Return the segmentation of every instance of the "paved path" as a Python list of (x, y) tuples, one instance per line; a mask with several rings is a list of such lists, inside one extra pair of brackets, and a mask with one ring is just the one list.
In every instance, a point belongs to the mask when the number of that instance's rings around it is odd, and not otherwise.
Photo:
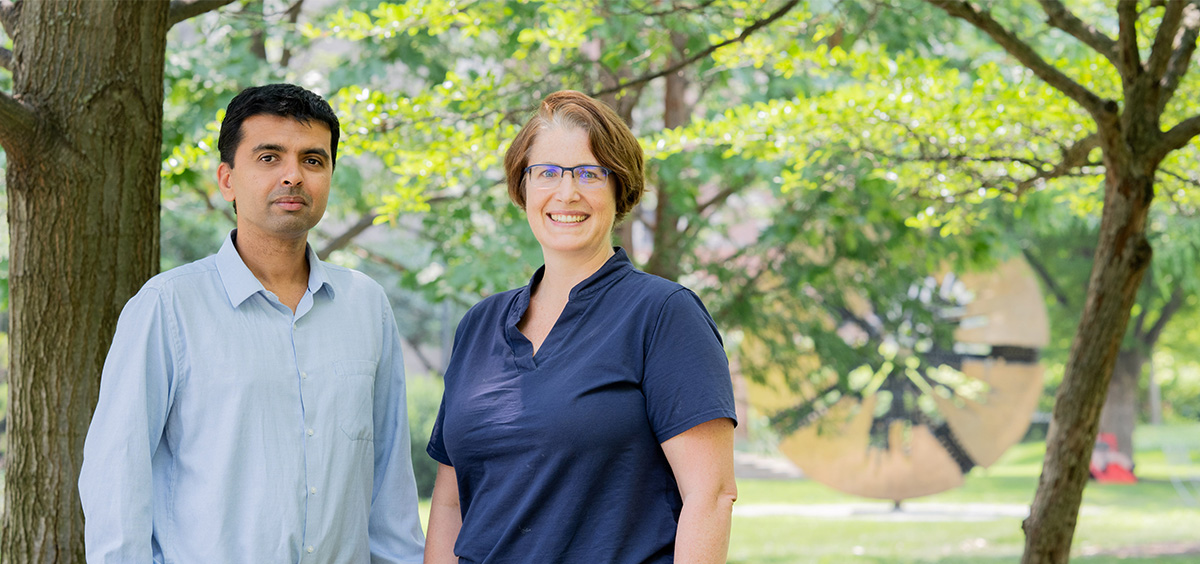
[(986, 521), (1004, 519), (1023, 519), (1028, 516), (1029, 506), (1022, 504), (951, 503), (927, 503), (915, 502), (903, 503), (898, 511), (891, 502), (858, 502), (854, 503), (824, 504), (734, 504), (734, 516), (752, 518), (756, 517), (797, 516), (824, 519), (916, 522), (941, 522)]
[(735, 476), (740, 479), (799, 479), (804, 477), (803, 472), (784, 456), (770, 456), (738, 451), (734, 452)]

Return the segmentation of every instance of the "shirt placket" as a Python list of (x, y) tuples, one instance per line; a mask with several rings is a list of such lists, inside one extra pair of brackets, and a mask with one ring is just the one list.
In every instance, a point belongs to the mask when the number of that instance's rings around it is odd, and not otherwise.
[(316, 385), (310, 363), (306, 362), (303, 334), (311, 323), (305, 323), (304, 316), (311, 306), (311, 294), (307, 294), (302, 300), (292, 321), (291, 328), (292, 349), (298, 373), (304, 434), (304, 455), (305, 475), (304, 486), (305, 508), (304, 529), (300, 563), (328, 561), (328, 556), (322, 554), (323, 544), (309, 525), (318, 523), (325, 510), (324, 497), (318, 486), (321, 482), (322, 463), (321, 445), (330, 438), (323, 436), (324, 431), (318, 424), (317, 418), (320, 412), (317, 408)]

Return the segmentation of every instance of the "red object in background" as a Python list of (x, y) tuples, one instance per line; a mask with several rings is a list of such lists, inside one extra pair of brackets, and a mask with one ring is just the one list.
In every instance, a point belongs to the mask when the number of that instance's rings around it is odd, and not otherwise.
[(1100, 433), (1097, 437), (1089, 468), (1091, 477), (1100, 483), (1136, 483), (1137, 479), (1133, 473), (1133, 462), (1125, 455), (1119, 451), (1116, 436), (1111, 433)]

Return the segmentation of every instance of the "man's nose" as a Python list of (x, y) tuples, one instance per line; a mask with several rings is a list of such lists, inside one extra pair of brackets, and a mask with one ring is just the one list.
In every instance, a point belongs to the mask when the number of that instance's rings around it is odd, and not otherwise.
[(281, 171), (281, 184), (285, 186), (297, 186), (303, 182), (301, 171), (298, 163), (292, 162), (288, 164), (285, 164)]

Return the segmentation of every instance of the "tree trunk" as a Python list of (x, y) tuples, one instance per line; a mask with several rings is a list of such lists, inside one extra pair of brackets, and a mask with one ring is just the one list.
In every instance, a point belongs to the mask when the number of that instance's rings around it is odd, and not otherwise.
[[(682, 272), (682, 266), (679, 261), (680, 255), (679, 244), (682, 234), (678, 226), (682, 213), (678, 208), (678, 203), (672, 199), (672, 189), (679, 185), (679, 179), (659, 178), (657, 185), (658, 191), (656, 204), (652, 254), (644, 267), (645, 271), (670, 280), (678, 280)], [(665, 130), (684, 126), (690, 122), (693, 106), (686, 100), (689, 81), (682, 70), (664, 76), (665, 84), (663, 115)], [(686, 36), (677, 32), (671, 32), (673, 46), (682, 58), (685, 54)]]
[(1153, 253), (1145, 236), (1146, 220), (1153, 195), (1153, 166), (1135, 166), (1130, 155), (1113, 155), (1124, 150), (1110, 146), (1105, 149), (1106, 189), (1100, 233), (1086, 301), (1054, 408), (1042, 473), (1029, 517), (1022, 524), (1027, 537), (1022, 564), (1061, 564), (1067, 562), (1084, 488), (1088, 478), (1088, 466), (1096, 435), (1101, 408), (1138, 288)]
[(97, 397), (101, 369), (121, 306), (157, 268), (159, 191), (164, 58), (168, 17), (168, 1), (76, 0), (25, 0), (14, 40), (14, 95), (37, 112), (37, 132), (6, 145), (11, 251), (11, 348), (9, 444), (0, 563), (83, 563), (83, 521), (76, 484), (81, 462), (83, 441)]
[(1133, 432), (1136, 424), (1139, 401), (1138, 388), (1141, 373), (1147, 357), (1136, 349), (1121, 349), (1118, 355), (1104, 405), (1101, 413), (1099, 433), (1111, 433), (1117, 438), (1118, 450), (1132, 460), (1133, 456)]

